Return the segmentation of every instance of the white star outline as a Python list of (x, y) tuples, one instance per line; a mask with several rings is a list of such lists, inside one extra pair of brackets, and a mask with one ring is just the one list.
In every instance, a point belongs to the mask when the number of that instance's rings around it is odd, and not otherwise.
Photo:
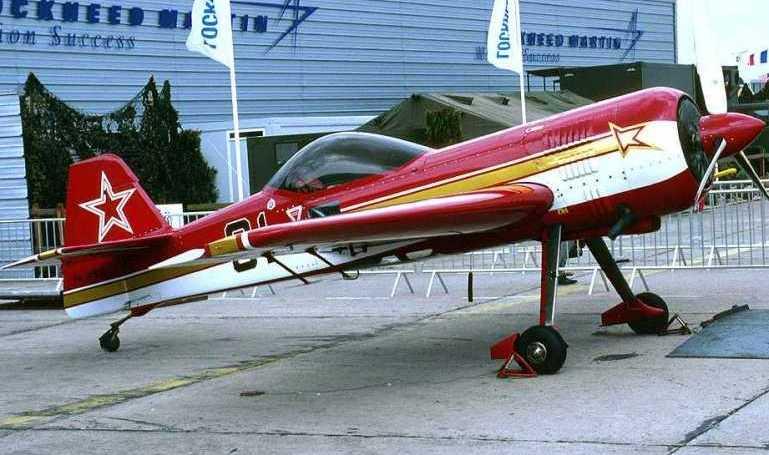
[[(104, 172), (101, 172), (101, 182), (100, 197), (96, 199), (79, 204), (81, 208), (99, 217), (99, 242), (100, 244), (114, 226), (118, 227), (133, 235), (132, 228), (125, 214), (124, 210), (125, 206), (135, 191), (135, 187), (116, 193), (113, 192), (112, 185)], [(120, 201), (116, 209), (119, 219), (111, 215), (105, 223), (106, 212), (96, 207), (103, 205), (107, 200), (107, 196), (111, 202), (120, 198)]]

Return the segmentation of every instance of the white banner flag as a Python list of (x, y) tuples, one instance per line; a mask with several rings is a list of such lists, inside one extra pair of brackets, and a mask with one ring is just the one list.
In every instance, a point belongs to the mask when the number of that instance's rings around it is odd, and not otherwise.
[(191, 19), (191, 30), (186, 43), (187, 50), (201, 53), (221, 63), (230, 68), (234, 68), (234, 59), (232, 29), (231, 8), (229, 0), (194, 0)]
[(523, 73), (523, 60), (521, 38), (519, 0), (495, 0), (487, 38), (487, 61), (498, 68)]

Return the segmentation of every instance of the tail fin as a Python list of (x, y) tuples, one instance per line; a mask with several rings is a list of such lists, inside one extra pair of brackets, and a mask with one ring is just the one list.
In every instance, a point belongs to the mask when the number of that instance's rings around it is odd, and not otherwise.
[(65, 247), (140, 238), (172, 231), (171, 227), (139, 184), (137, 177), (119, 157), (111, 154), (106, 154), (71, 165), (69, 172), (66, 208), (67, 218), (65, 226)]
[(123, 161), (115, 155), (105, 154), (70, 166), (67, 192), (64, 248), (54, 254), (61, 255), (65, 309), (71, 317), (79, 318), (123, 310), (130, 307), (130, 293), (125, 291), (124, 281), (114, 281), (120, 278), (142, 270), (162, 259), (165, 249), (173, 234), (173, 230), (138, 183), (138, 179)]

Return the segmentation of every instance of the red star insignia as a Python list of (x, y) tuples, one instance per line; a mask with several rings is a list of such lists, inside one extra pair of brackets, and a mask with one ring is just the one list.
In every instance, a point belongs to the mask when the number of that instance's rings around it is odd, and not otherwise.
[(99, 242), (100, 244), (114, 226), (124, 230), (129, 233), (133, 234), (131, 226), (124, 212), (125, 206), (136, 189), (132, 188), (117, 193), (113, 192), (112, 185), (103, 171), (101, 177), (101, 182), (100, 197), (96, 199), (78, 205), (85, 210), (98, 216), (99, 218)]
[(625, 157), (631, 147), (637, 147), (650, 148), (650, 146), (638, 138), (643, 129), (644, 129), (645, 125), (622, 128), (610, 122), (609, 124), (610, 129), (617, 143), (618, 149), (623, 157)]

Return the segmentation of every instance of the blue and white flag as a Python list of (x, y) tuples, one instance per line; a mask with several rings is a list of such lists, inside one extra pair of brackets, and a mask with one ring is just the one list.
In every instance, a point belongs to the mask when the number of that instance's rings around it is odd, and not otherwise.
[(201, 53), (225, 65), (230, 69), (234, 68), (234, 59), (231, 12), (230, 0), (194, 0), (191, 19), (191, 30), (186, 43), (187, 50)]
[(520, 25), (520, 9), (518, 0), (494, 0), (494, 4), (487, 39), (487, 61), (498, 68), (521, 73), (523, 72), (523, 58)]

